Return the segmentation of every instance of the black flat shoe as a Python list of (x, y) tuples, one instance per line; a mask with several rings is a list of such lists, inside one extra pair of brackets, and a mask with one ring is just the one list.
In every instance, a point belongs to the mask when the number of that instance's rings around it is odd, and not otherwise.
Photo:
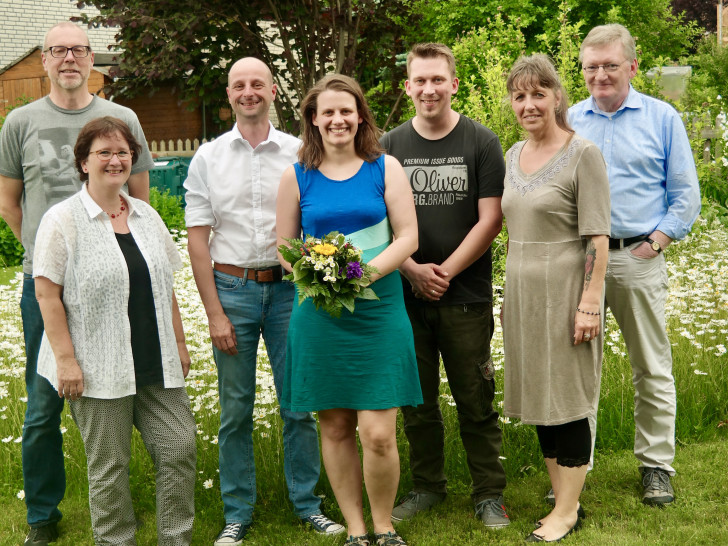
[[(579, 505), (577, 511), (577, 518), (580, 519), (584, 519), (586, 516), (585, 512), (581, 505)], [(542, 522), (540, 520), (535, 522), (535, 526), (537, 530), (539, 528), (542, 526)]]
[(530, 543), (539, 542), (545, 542), (550, 543), (559, 542), (571, 534), (575, 532), (580, 528), (582, 523), (582, 519), (578, 517), (576, 522), (572, 528), (568, 530), (565, 534), (558, 538), (553, 540), (547, 540), (542, 536), (535, 533), (535, 531), (531, 533), (526, 537), (525, 541)]

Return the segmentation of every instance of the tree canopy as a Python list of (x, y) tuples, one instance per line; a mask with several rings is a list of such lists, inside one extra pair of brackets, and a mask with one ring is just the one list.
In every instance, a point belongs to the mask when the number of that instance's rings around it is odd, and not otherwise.
[[(622, 22), (636, 37), (641, 66), (646, 67), (687, 54), (699, 32), (696, 24), (673, 12), (670, 0), (605, 0), (597, 3), (590, 0), (253, 0), (242, 2), (217, 0), (79, 0), (78, 7), (93, 5), (102, 13), (95, 17), (80, 15), (77, 19), (89, 24), (119, 27), (116, 46), (124, 51), (112, 91), (129, 95), (152, 91), (163, 84), (171, 84), (181, 91), (181, 98), (202, 101), (214, 112), (226, 104), (227, 67), (238, 58), (255, 55), (270, 66), (279, 89), (279, 99), (275, 102), (281, 124), (291, 132), (298, 131), (298, 103), (312, 85), (327, 72), (336, 71), (355, 77), (367, 91), (379, 123), (396, 122), (403, 103), (401, 85), (405, 70), (401, 59), (415, 41), (441, 41), (453, 47), (470, 32), (481, 32), (483, 38), (510, 52), (505, 57), (515, 59), (521, 52), (544, 51), (557, 55), (552, 46), (565, 43), (562, 34), (567, 23), (573, 31), (568, 43), (576, 46), (590, 28), (601, 23)], [(483, 52), (472, 51), (472, 58), (460, 59), (461, 69), (472, 65)]]
[(116, 89), (132, 93), (155, 88), (162, 82), (171, 83), (180, 89), (184, 98), (196, 98), (214, 106), (224, 105), (228, 65), (243, 56), (256, 56), (270, 66), (280, 91), (276, 106), (281, 123), (290, 130), (297, 129), (297, 108), (299, 100), (318, 79), (332, 70), (356, 77), (363, 85), (376, 79), (381, 69), (395, 66), (395, 54), (405, 48), (401, 25), (412, 20), (405, 0), (257, 0), (238, 2), (219, 0), (83, 0), (76, 3), (79, 9), (89, 4), (99, 9), (101, 14), (95, 17), (81, 15), (77, 18), (89, 24), (119, 27), (116, 44), (124, 50), (117, 76)]

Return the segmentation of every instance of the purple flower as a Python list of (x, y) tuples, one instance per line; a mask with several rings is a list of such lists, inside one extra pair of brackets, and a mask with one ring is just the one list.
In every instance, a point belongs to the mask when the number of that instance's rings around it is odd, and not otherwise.
[(359, 262), (349, 262), (346, 267), (346, 277), (348, 281), (353, 278), (360, 279), (363, 273), (361, 266)]

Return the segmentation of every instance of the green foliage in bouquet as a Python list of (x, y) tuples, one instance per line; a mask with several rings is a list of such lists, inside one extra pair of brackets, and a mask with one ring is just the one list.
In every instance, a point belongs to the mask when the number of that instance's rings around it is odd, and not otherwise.
[(293, 272), (283, 277), (294, 282), (298, 289), (299, 305), (309, 297), (318, 309), (322, 308), (333, 317), (340, 318), (343, 307), (353, 314), (356, 298), (371, 300), (379, 299), (370, 287), (372, 275), (379, 272), (376, 268), (362, 261), (362, 251), (356, 247), (339, 232), (332, 232), (322, 238), (306, 236), (305, 240), (297, 239), (284, 239), (292, 246), (280, 245), (279, 250), (284, 259), (292, 265)]

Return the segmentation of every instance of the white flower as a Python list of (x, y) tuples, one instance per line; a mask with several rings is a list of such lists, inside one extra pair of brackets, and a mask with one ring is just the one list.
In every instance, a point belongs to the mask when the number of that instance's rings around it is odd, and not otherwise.
[(213, 487), (213, 481), (212, 479), (208, 479), (203, 482), (203, 486), (205, 489), (209, 489)]
[(25, 499), (25, 494), (24, 490), (20, 490), (16, 495), (18, 499), (23, 500)]
[(708, 375), (708, 373), (700, 371), (701, 370), (695, 369), (694, 372), (694, 374), (699, 375)]

